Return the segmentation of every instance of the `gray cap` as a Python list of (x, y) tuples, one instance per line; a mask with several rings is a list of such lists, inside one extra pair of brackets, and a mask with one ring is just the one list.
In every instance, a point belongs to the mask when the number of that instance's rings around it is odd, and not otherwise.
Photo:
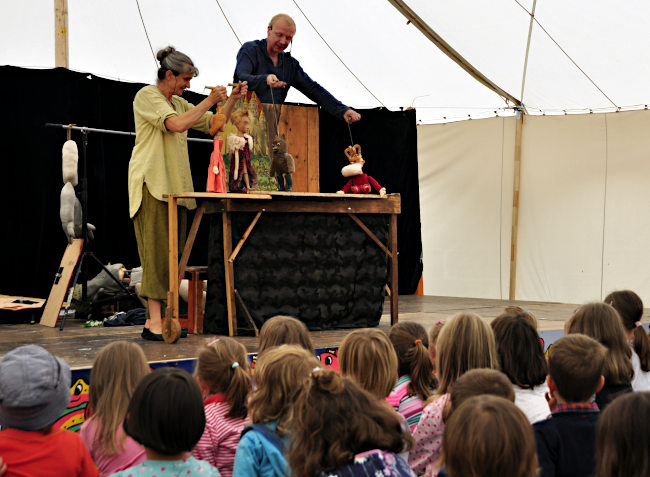
[(71, 397), (70, 387), (71, 383), (71, 376), (70, 369), (66, 362), (54, 356), (42, 347), (35, 345), (20, 346), (6, 354), (0, 363), (0, 425), (29, 431), (42, 429), (54, 423), (66, 409)]

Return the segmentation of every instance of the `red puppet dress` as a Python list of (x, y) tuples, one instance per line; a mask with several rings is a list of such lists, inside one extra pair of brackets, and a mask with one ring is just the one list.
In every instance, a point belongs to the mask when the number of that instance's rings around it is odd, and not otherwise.
[(221, 152), (223, 141), (222, 139), (215, 136), (214, 139), (214, 149), (211, 155), (208, 173), (207, 186), (206, 188), (207, 192), (225, 193), (228, 191), (227, 186), (225, 166), (224, 160)]
[(381, 192), (382, 186), (373, 178), (364, 173), (361, 174), (356, 175), (349, 179), (349, 180), (342, 189), (345, 194), (349, 193), (356, 194), (367, 194), (371, 192), (371, 185), (377, 192)]

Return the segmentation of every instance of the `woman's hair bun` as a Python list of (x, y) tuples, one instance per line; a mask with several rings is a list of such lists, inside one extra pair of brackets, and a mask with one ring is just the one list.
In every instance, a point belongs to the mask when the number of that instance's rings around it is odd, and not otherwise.
[(163, 60), (169, 55), (176, 51), (176, 50), (173, 46), (169, 46), (165, 48), (158, 51), (156, 56), (158, 61), (162, 64)]

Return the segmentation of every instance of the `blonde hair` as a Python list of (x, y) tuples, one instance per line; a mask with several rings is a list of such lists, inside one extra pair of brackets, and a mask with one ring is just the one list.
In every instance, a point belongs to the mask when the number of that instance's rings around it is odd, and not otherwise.
[(455, 381), (467, 371), (476, 368), (487, 368), (496, 369), (498, 362), (494, 334), (490, 326), (474, 313), (462, 312), (447, 320), (438, 337), (436, 348), (436, 355), (439, 386), (436, 393), (432, 398), (449, 392)]
[(232, 123), (236, 126), (241, 122), (244, 117), (247, 117), (251, 123), (253, 119), (251, 114), (249, 110), (245, 108), (242, 108), (238, 109), (232, 113), (230, 119)]
[(230, 407), (229, 417), (238, 418), (244, 418), (247, 414), (247, 401), (251, 386), (250, 370), (246, 348), (240, 343), (231, 338), (225, 337), (218, 340), (209, 346), (204, 347), (200, 352), (196, 366), (195, 375), (199, 378), (202, 385), (206, 386), (209, 394), (224, 394)]
[(277, 315), (264, 322), (259, 335), (258, 355), (260, 355), (269, 348), (283, 344), (295, 344), (311, 352), (314, 352), (313, 344), (307, 327), (304, 323), (293, 317), (284, 315)]
[(582, 333), (595, 339), (607, 348), (604, 365), (602, 373), (607, 385), (624, 384), (630, 384), (634, 375), (631, 359), (632, 350), (627, 342), (623, 324), (616, 310), (610, 305), (603, 303), (589, 303), (580, 307), (567, 323), (568, 333)]
[(90, 418), (97, 424), (97, 431), (94, 437), (93, 446), (97, 452), (106, 456), (116, 455), (124, 451), (126, 434), (123, 434), (119, 442), (116, 442), (116, 432), (121, 425), (126, 415), (128, 406), (134, 391), (141, 379), (149, 373), (150, 369), (143, 351), (140, 346), (132, 342), (116, 341), (102, 348), (95, 359), (90, 375), (89, 398), (88, 407), (92, 414)]
[(538, 474), (538, 464), (534, 432), (526, 416), (513, 402), (498, 396), (484, 395), (468, 399), (452, 414), (444, 430), (442, 449), (442, 460), (450, 475), (468, 477), (508, 476), (513, 477), (532, 477)]
[(340, 370), (343, 375), (352, 378), (367, 391), (381, 399), (386, 398), (392, 390), (397, 380), (398, 368), (398, 361), (394, 348), (387, 335), (383, 331), (376, 329), (360, 329), (347, 334), (340, 346), (338, 355)]
[(282, 345), (269, 349), (258, 358), (255, 370), (255, 379), (256, 387), (252, 393), (249, 403), (249, 417), (252, 423), (264, 423), (277, 420), (276, 430), (280, 436), (288, 433), (288, 426), (291, 421), (291, 406), (312, 371), (322, 366), (315, 355), (296, 345)]
[(296, 29), (296, 25), (294, 20), (288, 15), (283, 13), (281, 13), (273, 16), (269, 22), (269, 27), (272, 28), (278, 20), (285, 20), (290, 26), (294, 28), (294, 30)]

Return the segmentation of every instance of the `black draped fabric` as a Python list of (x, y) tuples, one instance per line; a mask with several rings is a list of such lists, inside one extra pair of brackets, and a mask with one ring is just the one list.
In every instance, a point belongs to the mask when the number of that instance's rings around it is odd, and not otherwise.
[[(6, 106), (0, 134), (3, 146), (1, 183), (3, 199), (0, 204), (3, 223), (0, 286), (1, 294), (47, 297), (67, 244), (59, 216), (60, 192), (63, 187), (61, 157), (67, 131), (44, 126), (48, 122), (124, 131), (134, 131), (132, 102), (135, 95), (144, 84), (119, 82), (61, 68), (42, 70), (0, 66), (0, 83)], [(138, 266), (139, 260), (132, 221), (129, 217), (127, 175), (134, 137), (89, 133), (87, 151), (88, 187), (88, 221), (97, 227), (96, 239), (90, 243), (90, 249), (104, 263), (121, 261), (127, 268)], [(188, 143), (195, 189), (204, 191), (212, 143)], [(207, 264), (207, 227), (199, 233), (191, 259), (194, 264)], [(73, 130), (71, 138), (77, 142), (79, 153), (79, 178), (81, 182), (83, 165), (82, 133)], [(183, 97), (195, 104), (205, 96), (187, 91)], [(90, 266), (89, 271), (90, 278), (100, 271), (99, 267)], [(191, 131), (189, 136), (209, 138), (200, 132)], [(76, 188), (78, 196), (82, 188), (80, 184)]]
[(399, 294), (414, 294), (422, 272), (422, 252), (417, 153), (417, 134), (415, 110), (393, 112), (383, 109), (359, 110), (362, 117), (361, 121), (351, 124), (349, 130), (347, 124), (321, 110), (319, 117), (319, 138), (320, 192), (334, 192), (341, 189), (349, 179), (341, 176), (341, 168), (349, 163), (343, 151), (350, 145), (350, 132), (355, 143), (361, 145), (364, 162), (363, 171), (379, 182), (389, 193), (401, 193), (401, 213), (398, 217), (399, 281)]
[[(234, 261), (234, 285), (258, 328), (269, 318), (279, 314), (294, 316), (302, 321), (312, 330), (367, 327), (377, 326), (381, 317), (384, 298), (384, 286), (388, 278), (388, 260), (386, 255), (347, 214), (299, 213), (268, 213), (262, 215)], [(213, 215), (211, 223), (208, 282), (204, 329), (207, 333), (228, 334), (221, 215)], [(388, 235), (388, 216), (375, 214), (358, 214), (358, 218), (384, 243)], [(232, 214), (232, 242), (237, 245), (255, 214)], [(238, 327), (249, 327), (240, 308), (238, 314)]]

